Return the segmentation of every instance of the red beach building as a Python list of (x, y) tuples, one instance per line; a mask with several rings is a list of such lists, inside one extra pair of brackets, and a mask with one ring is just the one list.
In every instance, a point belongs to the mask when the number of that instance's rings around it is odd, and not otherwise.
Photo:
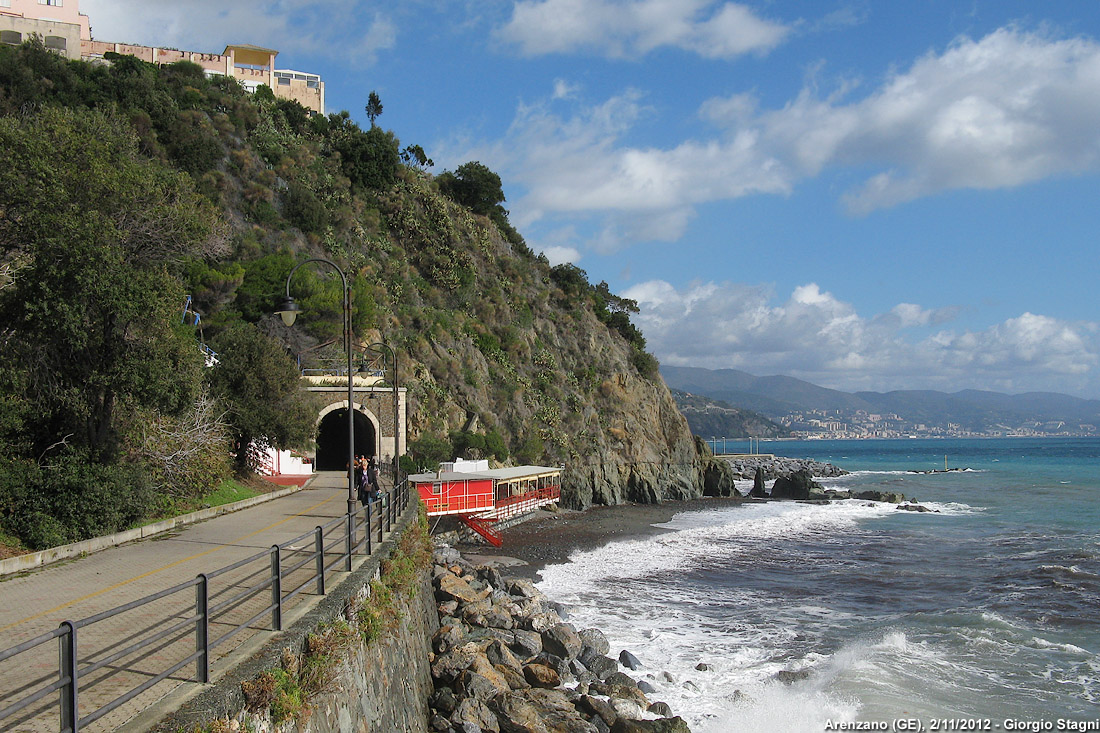
[(487, 461), (460, 461), (444, 463), (438, 472), (409, 475), (409, 480), (416, 489), (427, 510), (428, 516), (453, 515), (498, 548), (502, 543), (501, 536), (491, 525), (496, 522), (523, 514), (559, 501), (561, 467), (525, 466), (489, 470)]

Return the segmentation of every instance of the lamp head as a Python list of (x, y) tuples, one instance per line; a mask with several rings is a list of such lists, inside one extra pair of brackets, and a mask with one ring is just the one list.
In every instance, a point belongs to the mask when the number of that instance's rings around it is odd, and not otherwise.
[(292, 326), (296, 318), (297, 314), (301, 309), (296, 303), (292, 297), (286, 295), (278, 304), (275, 309), (275, 313), (279, 315), (286, 326)]

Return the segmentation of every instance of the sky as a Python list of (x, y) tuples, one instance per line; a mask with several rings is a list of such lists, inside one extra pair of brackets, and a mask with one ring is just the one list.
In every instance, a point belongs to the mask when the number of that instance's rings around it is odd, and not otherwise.
[(984, 389), (1007, 392), (1050, 391), (1100, 399), (1100, 259), (1100, 3), (1090, 0), (1015, 1), (722, 0), (300, 0), (238, 1), (82, 0), (95, 39), (218, 52), (228, 43), (250, 43), (280, 50), (276, 66), (322, 74), (329, 113), (345, 109), (366, 127), (366, 96), (376, 90), (384, 106), (378, 123), (426, 151), (438, 173), (476, 159), (501, 175), (511, 219), (531, 247), (556, 263), (572, 262), (640, 306), (634, 319), (662, 364), (743, 370), (758, 375), (786, 374), (841, 390)]

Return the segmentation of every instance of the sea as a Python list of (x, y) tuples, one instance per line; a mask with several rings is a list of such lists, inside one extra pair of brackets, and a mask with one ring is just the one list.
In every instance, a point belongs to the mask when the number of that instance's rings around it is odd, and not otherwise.
[(539, 588), (567, 609), (567, 620), (578, 628), (599, 627), (611, 641), (611, 656), (628, 649), (643, 665), (631, 674), (652, 684), (649, 700), (663, 700), (698, 733), (773, 731), (809, 732), (886, 725), (888, 730), (1100, 730), (1100, 438), (1006, 438), (764, 442), (760, 452), (831, 462), (851, 472), (843, 477), (818, 480), (827, 488), (901, 492), (933, 511), (918, 513), (864, 500), (839, 500), (825, 505), (791, 502), (728, 504), (677, 514), (654, 535), (618, 541), (542, 569)]

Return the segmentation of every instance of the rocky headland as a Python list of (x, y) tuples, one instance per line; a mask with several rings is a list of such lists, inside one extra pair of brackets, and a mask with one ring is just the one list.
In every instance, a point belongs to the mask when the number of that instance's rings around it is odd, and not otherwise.
[(559, 609), (526, 578), (505, 578), (494, 565), (474, 565), (451, 547), (441, 547), (434, 552), (433, 583), (441, 626), (432, 639), (431, 671), (435, 689), (430, 700), (430, 727), (440, 733), (550, 733), (633, 733), (638, 732), (685, 733), (690, 728), (662, 702), (651, 702), (646, 695), (655, 688), (621, 671), (620, 664), (631, 671), (638, 669), (638, 660), (626, 649), (612, 659), (608, 640), (599, 629), (577, 629), (562, 619)]

